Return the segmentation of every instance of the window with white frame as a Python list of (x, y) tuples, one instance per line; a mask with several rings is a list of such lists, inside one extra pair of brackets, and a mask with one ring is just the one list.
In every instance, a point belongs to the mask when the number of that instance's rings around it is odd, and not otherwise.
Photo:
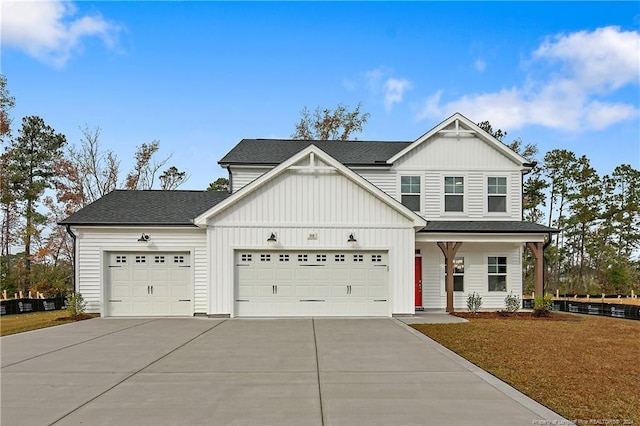
[[(464, 292), (464, 257), (454, 257), (453, 262), (453, 288), (454, 292)], [(446, 290), (446, 267), (445, 269), (445, 292)]]
[(497, 291), (506, 292), (507, 286), (507, 257), (501, 256), (488, 256), (488, 291)]
[(507, 202), (507, 177), (487, 177), (487, 187), (488, 197), (487, 206), (488, 212), (506, 212)]
[(458, 177), (444, 177), (445, 208), (445, 212), (464, 212), (464, 177)]
[(420, 211), (420, 206), (421, 182), (420, 176), (401, 176), (401, 200), (402, 204), (409, 208), (413, 211)]

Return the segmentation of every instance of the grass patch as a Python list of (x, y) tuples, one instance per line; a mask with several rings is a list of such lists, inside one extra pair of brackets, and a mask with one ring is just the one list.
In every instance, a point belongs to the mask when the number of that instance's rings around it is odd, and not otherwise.
[(3, 315), (0, 319), (0, 336), (2, 336), (59, 325), (85, 319), (93, 318), (99, 316), (99, 314), (83, 314), (76, 318), (71, 318), (66, 310), (57, 310), (55, 311), (50, 311), (27, 313), (11, 315)]
[(640, 424), (640, 321), (627, 320), (604, 317), (557, 314), (578, 317), (580, 321), (548, 321), (489, 319), (470, 319), (469, 323), (445, 324), (418, 324), (413, 327), (542, 404), (570, 420), (620, 421), (618, 424)]

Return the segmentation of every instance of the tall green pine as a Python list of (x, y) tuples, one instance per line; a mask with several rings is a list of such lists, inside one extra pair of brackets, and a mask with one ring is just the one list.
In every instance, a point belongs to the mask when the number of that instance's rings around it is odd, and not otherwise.
[(11, 153), (9, 158), (8, 169), (11, 190), (15, 198), (21, 205), (25, 226), (23, 235), (24, 251), (24, 278), (22, 282), (22, 290), (28, 291), (31, 281), (32, 238), (38, 234), (38, 226), (45, 223), (46, 217), (37, 211), (38, 202), (43, 195), (45, 190), (52, 187), (52, 180), (55, 176), (54, 167), (55, 161), (61, 158), (66, 141), (64, 134), (56, 133), (54, 129), (46, 124), (42, 118), (35, 116), (29, 116), (23, 118), (18, 137), (12, 140), (6, 150)]

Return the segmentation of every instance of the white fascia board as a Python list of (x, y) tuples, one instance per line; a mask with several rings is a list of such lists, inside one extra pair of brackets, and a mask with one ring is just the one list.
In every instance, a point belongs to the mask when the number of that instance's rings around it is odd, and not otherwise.
[(205, 227), (208, 218), (222, 211), (231, 205), (247, 196), (265, 184), (293, 166), (306, 157), (312, 154), (316, 156), (324, 162), (346, 177), (365, 189), (380, 200), (412, 221), (413, 221), (413, 226), (416, 230), (421, 229), (426, 225), (426, 220), (410, 210), (387, 194), (322, 150), (315, 145), (311, 144), (306, 148), (258, 178), (199, 216), (194, 219), (194, 224), (201, 227)]
[(388, 160), (388, 163), (393, 163), (406, 154), (411, 151), (424, 142), (437, 134), (456, 120), (459, 120), (472, 130), (481, 139), (504, 155), (519, 166), (528, 171), (530, 168), (523, 165), (530, 162), (523, 157), (516, 153), (501, 142), (487, 133), (470, 120), (458, 112), (457, 112), (421, 136), (415, 141), (403, 150), (398, 153)]
[(544, 233), (539, 234), (535, 233), (516, 233), (508, 234), (486, 233), (416, 233), (416, 243), (429, 242), (444, 242), (448, 241), (461, 242), (503, 243), (515, 243), (538, 242), (544, 242), (548, 234)]

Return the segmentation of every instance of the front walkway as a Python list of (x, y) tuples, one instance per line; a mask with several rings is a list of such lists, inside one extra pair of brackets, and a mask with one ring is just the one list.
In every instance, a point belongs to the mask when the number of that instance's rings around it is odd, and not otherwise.
[(496, 379), (396, 319), (222, 319), (192, 318), (176, 319), (95, 319), (1, 338), (2, 362), (1, 424), (10, 425), (177, 425), (201, 424), (290, 425), (529, 425), (542, 420), (562, 420), (559, 416)]

